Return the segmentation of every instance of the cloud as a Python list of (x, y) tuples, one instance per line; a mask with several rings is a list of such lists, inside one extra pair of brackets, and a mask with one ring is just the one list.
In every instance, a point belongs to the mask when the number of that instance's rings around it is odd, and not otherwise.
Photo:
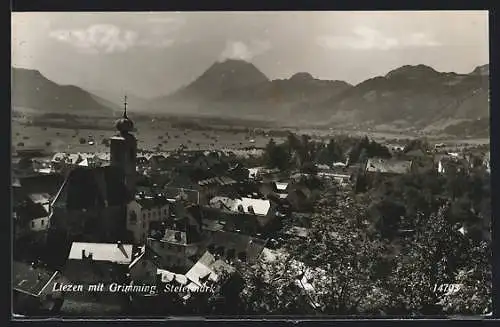
[(248, 44), (244, 42), (240, 41), (227, 41), (225, 49), (221, 53), (219, 60), (231, 59), (250, 60), (255, 57), (271, 49), (271, 45), (269, 41), (253, 40)]
[(125, 51), (136, 44), (138, 36), (136, 32), (128, 30), (124, 31), (120, 30), (117, 26), (109, 24), (98, 24), (89, 26), (87, 29), (61, 30), (56, 30), (49, 33), (50, 37), (62, 42), (68, 43), (84, 52), (91, 53), (98, 53), (102, 52), (106, 53), (121, 52)]
[(61, 42), (67, 43), (75, 47), (82, 52), (90, 54), (106, 53), (107, 54), (126, 51), (131, 48), (136, 47), (140, 47), (163, 48), (171, 46), (175, 41), (172, 37), (166, 37), (173, 29), (157, 28), (151, 28), (148, 32), (140, 34), (138, 32), (130, 30), (122, 30), (115, 25), (107, 24), (92, 25), (85, 29), (61, 30), (50, 31), (49, 36)]
[(317, 38), (317, 43), (322, 46), (327, 48), (336, 49), (374, 50), (387, 50), (412, 47), (424, 47), (439, 46), (440, 44), (425, 33), (414, 33), (404, 37), (397, 37), (385, 35), (379, 31), (368, 27), (361, 26), (353, 30), (353, 35), (345, 36), (321, 36)]

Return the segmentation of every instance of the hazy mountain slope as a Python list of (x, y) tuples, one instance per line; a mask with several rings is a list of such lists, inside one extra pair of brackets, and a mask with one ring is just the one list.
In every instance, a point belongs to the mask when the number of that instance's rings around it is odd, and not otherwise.
[(319, 106), (316, 111), (316, 119), (336, 119), (339, 114), (346, 113), (351, 115), (349, 119), (361, 122), (372, 121), (376, 123), (385, 123), (402, 120), (406, 120), (410, 124), (426, 125), (436, 120), (450, 118), (461, 118), (472, 119), (489, 116), (488, 94), (489, 90), (488, 76), (480, 74), (461, 75), (453, 73), (440, 73), (429, 67), (422, 65), (417, 66), (404, 66), (390, 72), (385, 76), (376, 77), (363, 82), (337, 96), (333, 97)]
[[(125, 93), (112, 90), (99, 90), (89, 89), (89, 92), (97, 96), (101, 99), (103, 99), (112, 106), (118, 110), (123, 110), (123, 105), (124, 97)], [(128, 110), (141, 112), (148, 111), (149, 107), (149, 99), (146, 99), (127, 92)]]
[(351, 87), (348, 83), (340, 81), (324, 81), (315, 79), (308, 73), (297, 73), (289, 79), (271, 81), (252, 64), (241, 60), (228, 60), (223, 62), (217, 62), (208, 69), (193, 82), (168, 96), (156, 99), (153, 106), (160, 110), (164, 108), (182, 110), (186, 112), (195, 112), (201, 114), (220, 114), (238, 116), (255, 116), (264, 115), (269, 118), (276, 118), (290, 114), (290, 108), (301, 103), (309, 104), (326, 99)]
[[(20, 107), (34, 109), (38, 112), (82, 114), (98, 113), (107, 115), (112, 113), (112, 109), (100, 102), (96, 101), (96, 96), (78, 87), (70, 85), (60, 85), (53, 82), (42, 75), (39, 71), (19, 68), (11, 68), (12, 81), (11, 88), (11, 101), (13, 107)], [(105, 101), (103, 99), (98, 100)]]

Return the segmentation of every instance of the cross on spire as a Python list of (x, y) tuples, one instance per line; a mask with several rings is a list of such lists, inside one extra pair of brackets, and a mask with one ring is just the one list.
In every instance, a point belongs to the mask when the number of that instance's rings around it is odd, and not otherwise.
[(126, 118), (127, 118), (127, 96), (125, 93), (124, 98), (124, 112), (123, 117)]

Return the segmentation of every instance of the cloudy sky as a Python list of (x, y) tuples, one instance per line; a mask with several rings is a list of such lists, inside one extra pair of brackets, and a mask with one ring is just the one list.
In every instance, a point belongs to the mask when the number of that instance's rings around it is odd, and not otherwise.
[(74, 84), (91, 89), (102, 89), (114, 92), (127, 92), (146, 97), (164, 95), (193, 80), (217, 60), (237, 58), (252, 62), (271, 79), (286, 78), (297, 72), (308, 72), (317, 78), (343, 80), (355, 84), (372, 77), (385, 74), (393, 69), (406, 64), (426, 64), (440, 71), (468, 72), (489, 61), (488, 16), (487, 11), (443, 11), (423, 12), (203, 12), (85, 13), (70, 12), (50, 13), (12, 13), (12, 66), (39, 70), (47, 77), (61, 84)]

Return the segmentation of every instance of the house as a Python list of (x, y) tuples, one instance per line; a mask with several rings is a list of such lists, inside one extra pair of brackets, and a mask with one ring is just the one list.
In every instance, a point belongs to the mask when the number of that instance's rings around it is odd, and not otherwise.
[(287, 194), (289, 187), (289, 183), (285, 182), (275, 182), (276, 187), (278, 195), (279, 194)]
[[(253, 233), (260, 229), (272, 228), (270, 227), (279, 220), (280, 213), (277, 203), (267, 199), (257, 199), (244, 197), (233, 199), (225, 197), (214, 197), (210, 202), (209, 206), (212, 208), (221, 210), (223, 212), (230, 214), (225, 216), (230, 218), (226, 222), (234, 228), (239, 229), (237, 226), (252, 224), (257, 230), (251, 229)], [(230, 228), (228, 225), (226, 228)]]
[(263, 250), (267, 241), (259, 238), (246, 235), (239, 233), (223, 231), (219, 231), (214, 233), (205, 241), (206, 249), (216, 257), (224, 260), (229, 263), (237, 260), (249, 263), (255, 263)]
[(48, 198), (48, 194), (26, 194), (20, 185), (14, 185), (12, 189), (13, 201), (13, 206), (14, 234), (16, 241), (23, 240), (39, 241), (43, 242), (50, 224), (49, 217), (49, 209), (47, 204)]
[(203, 171), (217, 169), (223, 162), (222, 154), (218, 152), (206, 152), (196, 158), (192, 163), (192, 164), (196, 169), (205, 170)]
[(434, 161), (436, 166), (437, 172), (441, 174), (446, 174), (450, 172), (454, 172), (467, 171), (469, 170), (469, 162), (465, 158), (461, 158), (458, 156), (442, 155), (438, 155), (434, 157)]
[(275, 212), (271, 201), (262, 199), (256, 199), (243, 197), (243, 198), (232, 199), (225, 197), (215, 197), (211, 199), (210, 204), (213, 207), (217, 207), (224, 210), (228, 210), (233, 212), (254, 214), (255, 215), (264, 217), (265, 216), (274, 216)]
[(382, 159), (384, 158), (371, 158), (367, 161), (365, 170), (366, 174), (379, 174), (385, 176), (392, 176), (406, 174), (410, 172), (411, 170), (412, 161), (410, 160)]
[(127, 230), (131, 231), (133, 234), (135, 244), (144, 244), (146, 240), (151, 222), (156, 221), (156, 222), (165, 221), (170, 217), (170, 203), (165, 196), (155, 195), (157, 196), (138, 196), (132, 201), (127, 204)]
[(259, 176), (259, 172), (264, 168), (260, 167), (253, 167), (255, 168), (250, 168), (248, 169), (249, 173), (248, 178), (250, 179), (254, 179), (254, 180), (258, 178)]
[(64, 276), (76, 285), (76, 281), (81, 284), (93, 284), (101, 282), (107, 283), (124, 281), (129, 267), (133, 260), (133, 245), (129, 244), (115, 243), (99, 243), (73, 242), (64, 269)]
[(47, 195), (50, 197), (54, 197), (57, 193), (64, 182), (65, 178), (63, 174), (54, 173), (52, 174), (39, 174), (21, 177), (17, 179), (20, 186), (25, 194), (29, 196), (31, 194), (42, 194)]
[[(78, 285), (79, 288), (74, 289), (70, 292), (65, 293), (66, 298), (80, 302), (102, 302), (108, 304), (121, 304), (126, 302), (126, 294), (114, 293), (107, 290), (103, 292), (92, 292), (90, 286), (102, 283), (107, 287), (114, 283), (121, 285), (129, 284), (128, 270), (129, 266), (135, 258), (133, 256), (133, 247), (131, 244), (113, 243), (99, 243), (73, 242), (66, 262), (63, 269), (63, 274), (68, 284), (74, 285)], [(64, 288), (58, 288), (60, 292), (64, 292)]]
[(107, 166), (106, 167), (88, 168), (81, 167), (73, 169), (68, 175), (51, 205), (51, 227), (57, 230), (62, 231), (71, 239), (75, 241), (112, 242), (130, 238), (127, 231), (127, 205), (130, 199), (130, 194), (125, 183), (125, 177), (119, 167)]
[(200, 193), (203, 199), (203, 203), (207, 203), (211, 198), (222, 193), (230, 194), (234, 192), (234, 187), (237, 182), (231, 178), (224, 176), (216, 177), (202, 180), (198, 182), (200, 189)]
[(47, 210), (39, 203), (30, 202), (26, 202), (25, 204), (16, 208), (14, 213), (15, 231), (16, 239), (24, 236), (33, 235), (34, 232), (43, 232), (48, 230), (50, 224)]
[(157, 270), (163, 268), (160, 255), (156, 253), (150, 248), (146, 246), (142, 246), (139, 251), (141, 252), (137, 256), (131, 263), (128, 268), (131, 281), (137, 284), (148, 284), (152, 285), (156, 282), (157, 274)]
[(190, 206), (186, 208), (178, 208), (173, 210), (177, 211), (174, 218), (167, 222), (151, 224), (150, 233), (147, 238), (146, 245), (161, 257), (162, 266), (169, 270), (182, 272), (192, 266), (196, 257), (200, 250), (202, 241), (201, 220), (198, 216), (198, 207)]
[(55, 310), (62, 305), (63, 299), (62, 294), (52, 292), (54, 284), (59, 281), (61, 276), (60, 272), (51, 270), (37, 263), (30, 264), (17, 261), (12, 262), (12, 278), (13, 300), (12, 307), (14, 313), (27, 315), (40, 313)]
[[(225, 287), (237, 295), (239, 294), (243, 285), (242, 281), (236, 273), (236, 269), (229, 264), (224, 260), (218, 256), (206, 251), (189, 271), (185, 275), (187, 279), (190, 282), (187, 287), (192, 291), (182, 297), (185, 301), (194, 299), (191, 298), (197, 298), (200, 300), (206, 299), (207, 296), (211, 296), (217, 289)], [(226, 290), (225, 295), (229, 294)]]

